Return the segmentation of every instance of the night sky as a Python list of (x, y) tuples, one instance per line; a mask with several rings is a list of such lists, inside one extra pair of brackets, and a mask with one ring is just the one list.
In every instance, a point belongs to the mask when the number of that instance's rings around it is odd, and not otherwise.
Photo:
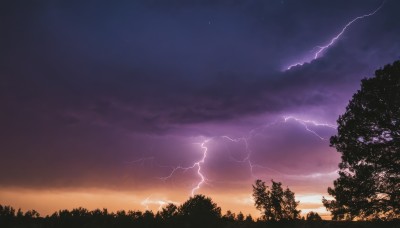
[[(326, 190), (336, 178), (340, 154), (329, 146), (329, 137), (335, 134), (336, 120), (359, 87), (361, 78), (372, 77), (375, 70), (400, 58), (400, 1), (388, 0), (382, 5), (382, 0), (256, 0), (242, 1), (220, 0), (189, 1), (185, 0), (111, 1), (54, 1), (1, 1), (0, 9), (0, 204), (36, 210), (45, 215), (59, 209), (76, 207), (143, 210), (147, 208), (154, 211), (167, 202), (182, 203), (193, 193), (209, 195), (222, 209), (258, 215), (251, 198), (252, 184), (256, 178), (279, 181), (294, 191), (304, 214), (311, 210), (327, 214), (321, 203), (322, 196), (327, 196)], [(352, 19), (372, 13), (353, 22), (329, 48), (324, 49), (314, 61), (314, 54), (332, 41)], [(286, 69), (299, 62), (305, 64)]]

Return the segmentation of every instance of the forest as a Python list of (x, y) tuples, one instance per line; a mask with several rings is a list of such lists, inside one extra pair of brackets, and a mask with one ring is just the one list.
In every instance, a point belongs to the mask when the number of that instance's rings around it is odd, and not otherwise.
[(245, 215), (241, 213), (236, 214), (228, 211), (223, 215), (221, 215), (221, 209), (209, 198), (202, 195), (196, 195), (178, 207), (172, 204), (168, 205), (161, 210), (155, 213), (151, 211), (124, 211), (110, 212), (106, 209), (97, 209), (90, 211), (84, 208), (77, 208), (70, 210), (62, 210), (55, 212), (51, 215), (42, 217), (37, 211), (31, 210), (24, 212), (19, 209), (17, 210), (9, 206), (4, 206), (0, 205), (0, 227), (5, 228), (68, 228), (72, 227), (81, 228), (97, 228), (116, 227), (120, 228), (137, 227), (149, 228), (158, 227), (191, 227), (195, 228), (206, 227), (236, 228), (276, 228), (280, 227), (285, 228), (318, 228), (323, 227), (336, 228), (350, 228), (354, 227), (361, 228), (386, 227), (391, 228), (400, 228), (400, 220), (384, 221), (380, 220), (372, 221), (332, 221), (322, 220), (317, 213), (309, 212), (306, 217), (299, 217), (295, 219), (266, 220), (262, 218), (253, 219), (251, 215)]

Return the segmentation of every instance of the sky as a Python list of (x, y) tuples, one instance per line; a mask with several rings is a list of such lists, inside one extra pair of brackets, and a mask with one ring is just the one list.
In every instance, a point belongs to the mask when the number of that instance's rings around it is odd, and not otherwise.
[(157, 210), (168, 202), (180, 204), (194, 194), (204, 194), (212, 198), (222, 209), (259, 216), (251, 197), (253, 184), (256, 179), (280, 181), (294, 191), (303, 213), (313, 210), (329, 217), (320, 200), (328, 195), (326, 190), (336, 178), (340, 154), (329, 146), (329, 138), (336, 133), (336, 121), (359, 86), (362, 78), (373, 76), (375, 70), (400, 58), (400, 22), (398, 14), (400, 2), (393, 0), (268, 0), (229, 1), (225, 0), (200, 0), (100, 1), (17, 1), (0, 2), (0, 158), (0, 204), (26, 209), (35, 209), (44, 216), (60, 209), (70, 209), (81, 206), (91, 209), (107, 207), (111, 210)]

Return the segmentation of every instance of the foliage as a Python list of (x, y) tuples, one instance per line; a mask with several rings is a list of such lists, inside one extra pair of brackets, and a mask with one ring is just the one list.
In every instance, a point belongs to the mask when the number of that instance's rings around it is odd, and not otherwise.
[(239, 212), (236, 217), (237, 221), (241, 221), (240, 222), (244, 221), (245, 218), (242, 212)]
[(166, 207), (162, 208), (161, 212), (160, 213), (162, 219), (165, 220), (170, 220), (177, 216), (178, 212), (178, 210), (177, 206), (172, 203), (169, 203)]
[(299, 219), (300, 211), (296, 209), (299, 203), (298, 200), (296, 203), (294, 193), (288, 188), (285, 190), (282, 189), (282, 184), (279, 182), (275, 182), (271, 180), (272, 184), (271, 188), (265, 185), (265, 182), (261, 180), (256, 180), (255, 185), (253, 185), (253, 196), (255, 201), (255, 205), (258, 210), (262, 211), (264, 219), (268, 221), (292, 220)]
[(235, 221), (235, 217), (236, 217), (235, 213), (233, 213), (229, 210), (228, 210), (225, 215), (222, 216), (223, 220), (232, 222)]
[(307, 212), (306, 219), (308, 221), (322, 221), (322, 219), (318, 213), (312, 211), (308, 213)]
[(207, 225), (216, 225), (216, 224), (221, 216), (221, 208), (216, 205), (211, 199), (203, 195), (196, 195), (191, 197), (178, 208), (178, 215), (183, 219), (186, 224), (193, 224), (193, 226), (200, 225), (200, 224)]
[(400, 217), (400, 62), (398, 61), (375, 72), (375, 77), (361, 80), (361, 89), (354, 94), (346, 109), (345, 113), (337, 119), (338, 127), (338, 132), (336, 136), (331, 137), (331, 146), (335, 147), (342, 156), (342, 160), (340, 164), (339, 178), (334, 181), (334, 188), (328, 188), (328, 192), (335, 200), (322, 199), (325, 206), (332, 214), (334, 220), (372, 219), (392, 220)]
[[(221, 217), (217, 218), (218, 220), (217, 224), (212, 225), (199, 221), (189, 223), (180, 215), (173, 213), (172, 217), (167, 216), (167, 220), (162, 217), (160, 212), (155, 214), (150, 211), (140, 212), (142, 211), (126, 211), (122, 210), (110, 213), (107, 209), (97, 209), (90, 211), (84, 208), (78, 208), (71, 210), (61, 210), (54, 213), (50, 216), (43, 217), (33, 212), (34, 210), (23, 213), (20, 209), (17, 212), (13, 207), (0, 205), (0, 228), (7, 228), (79, 228), (107, 228), (111, 227), (120, 228), (166, 228), (170, 227), (177, 228), (203, 227), (212, 228), (308, 228), (326, 227), (335, 228), (373, 228), (377, 227), (394, 228), (399, 228), (399, 221), (381, 222), (383, 221), (365, 222), (346, 222), (324, 221), (283, 220), (278, 222), (274, 221), (254, 221), (249, 214), (245, 219), (238, 215), (236, 219), (227, 221)], [(167, 205), (165, 209), (168, 211), (167, 207), (173, 210), (174, 206)]]

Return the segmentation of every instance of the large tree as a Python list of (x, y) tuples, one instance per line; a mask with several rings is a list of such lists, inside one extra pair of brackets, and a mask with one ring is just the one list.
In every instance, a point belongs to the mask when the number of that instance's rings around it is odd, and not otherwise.
[(300, 210), (296, 210), (299, 203), (298, 201), (295, 201), (295, 196), (293, 192), (287, 187), (284, 191), (280, 182), (275, 182), (271, 180), (272, 184), (271, 188), (265, 185), (265, 182), (261, 180), (256, 180), (255, 185), (253, 185), (253, 196), (255, 201), (255, 205), (258, 210), (262, 211), (264, 219), (268, 221), (290, 220), (299, 219)]
[(217, 206), (217, 204), (212, 201), (212, 199), (203, 195), (196, 195), (191, 197), (178, 208), (178, 216), (182, 219), (186, 226), (195, 227), (199, 227), (210, 226), (212, 227), (216, 225), (221, 217), (221, 208)]
[(339, 166), (339, 178), (333, 182), (334, 188), (328, 188), (328, 192), (335, 200), (322, 199), (325, 206), (332, 214), (333, 219), (383, 219), (387, 220), (400, 218), (400, 61), (396, 62), (376, 71), (374, 77), (361, 80), (361, 89), (354, 94), (348, 105), (344, 114), (337, 119), (338, 127), (338, 133), (330, 139), (331, 144), (341, 155), (342, 160)]

